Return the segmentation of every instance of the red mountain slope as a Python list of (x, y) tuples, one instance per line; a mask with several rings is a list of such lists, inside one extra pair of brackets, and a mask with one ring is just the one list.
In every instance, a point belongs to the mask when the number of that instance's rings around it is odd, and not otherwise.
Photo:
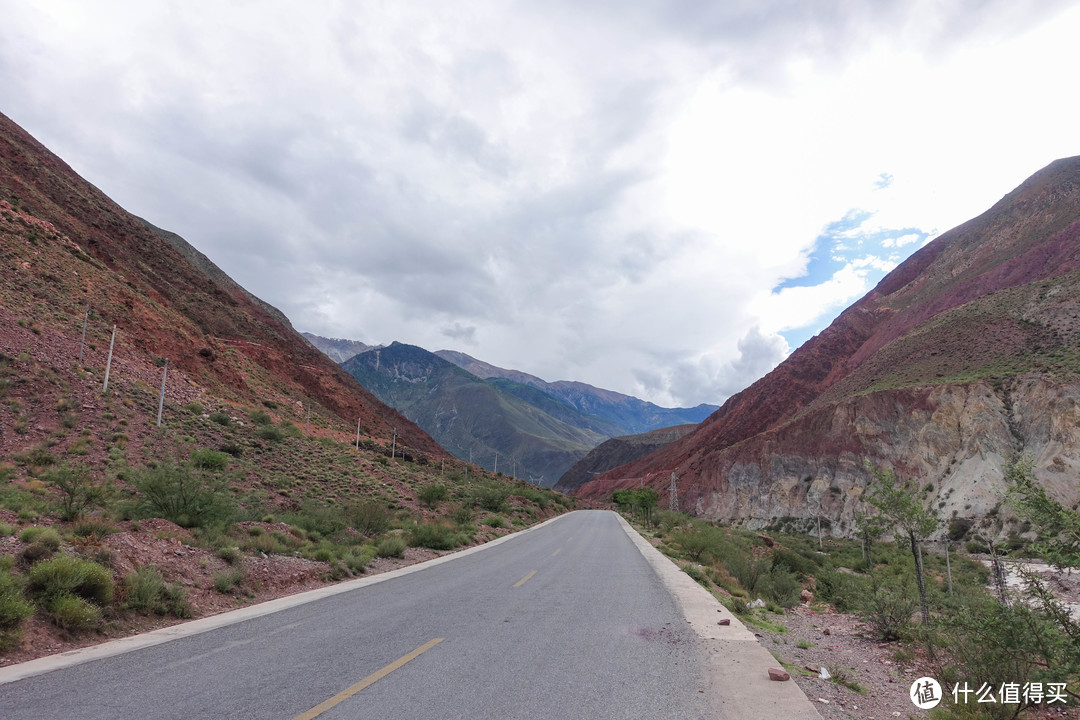
[(159, 230), (122, 209), (4, 115), (0, 114), (0, 251), (4, 269), (0, 287), (0, 322), (13, 326), (19, 322), (41, 333), (79, 338), (86, 305), (92, 310), (88, 339), (103, 353), (113, 323), (118, 327), (117, 360), (146, 365), (169, 358), (171, 372), (216, 397), (239, 404), (268, 401), (306, 422), (305, 406), (310, 406), (313, 427), (343, 431), (355, 430), (358, 417), (365, 435), (388, 440), (396, 426), (400, 441), (416, 450), (443, 455), (441, 448), (423, 431), (377, 399), (295, 332), (281, 313), (252, 296), (179, 237)]
[(708, 516), (766, 525), (788, 517), (807, 518), (819, 512), (846, 524), (860, 508), (859, 497), (869, 476), (863, 460), (887, 465), (936, 485), (934, 497), (942, 512), (976, 516), (998, 503), (1003, 460), (1018, 451), (1035, 455), (1038, 476), (1064, 494), (1075, 481), (1080, 443), (1070, 413), (1077, 412), (1080, 320), (1080, 157), (1053, 162), (982, 215), (946, 233), (901, 264), (874, 289), (762, 379), (732, 398), (690, 435), (645, 458), (606, 473), (577, 491), (582, 496), (604, 499), (616, 488), (647, 482), (666, 495), (669, 472), (680, 475), (680, 505)]

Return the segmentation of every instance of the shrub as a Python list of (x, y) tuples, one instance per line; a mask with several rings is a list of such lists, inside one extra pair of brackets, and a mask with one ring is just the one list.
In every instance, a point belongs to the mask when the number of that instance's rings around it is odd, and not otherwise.
[(72, 532), (77, 537), (82, 537), (86, 538), (90, 537), (103, 538), (108, 535), (117, 532), (117, 528), (109, 523), (99, 519), (87, 519), (81, 521), (74, 525)]
[(283, 441), (285, 438), (285, 434), (280, 428), (270, 425), (260, 427), (256, 432), (256, 434), (259, 438), (276, 443)]
[(232, 425), (232, 421), (229, 415), (223, 412), (218, 411), (210, 414), (209, 419), (213, 422), (222, 426), (227, 427)]
[(437, 523), (431, 524), (417, 524), (409, 531), (409, 545), (416, 547), (425, 547), (437, 550), (450, 550), (462, 543), (460, 538), (451, 527)]
[(246, 577), (246, 574), (242, 568), (233, 568), (213, 574), (213, 579), (214, 587), (218, 592), (223, 594), (231, 592), (240, 585), (241, 585)]
[(834, 571), (826, 571), (819, 574), (816, 579), (816, 593), (819, 599), (830, 602), (838, 612), (844, 613), (858, 611), (862, 606), (863, 598), (873, 592), (869, 578), (859, 577), (849, 573)]
[(470, 497), (472, 504), (490, 512), (504, 512), (510, 492), (508, 487), (498, 482), (483, 482), (472, 487)]
[(912, 615), (918, 607), (918, 601), (911, 588), (898, 588), (886, 586), (878, 586), (864, 601), (857, 614), (865, 621), (878, 639), (884, 641), (892, 641), (899, 640), (912, 623)]
[(308, 500), (301, 507), (300, 511), (288, 515), (289, 524), (301, 527), (309, 533), (315, 532), (322, 536), (329, 536), (344, 530), (347, 525), (345, 515), (341, 508)]
[(160, 516), (184, 527), (206, 527), (216, 523), (226, 523), (235, 513), (235, 505), (231, 496), (218, 484), (207, 481), (203, 476), (189, 467), (164, 464), (140, 472), (134, 480), (134, 484), (141, 495), (144, 516)]
[(502, 528), (506, 526), (504, 518), (500, 515), (491, 515), (481, 521), (481, 524), (494, 528)]
[(392, 535), (382, 538), (377, 545), (377, 553), (378, 557), (402, 557), (407, 546), (406, 540), (402, 537), (398, 535)]
[(138, 569), (124, 577), (123, 581), (127, 591), (127, 597), (124, 607), (136, 611), (149, 611), (156, 610), (159, 598), (164, 589), (164, 578), (160, 571), (152, 565)]
[(39, 526), (33, 526), (23, 530), (20, 534), (19, 538), (22, 542), (30, 544), (37, 544), (50, 551), (55, 552), (60, 546), (62, 541), (60, 536), (56, 529)]
[(21, 583), (10, 573), (10, 561), (0, 566), (0, 653), (17, 647), (22, 637), (22, 623), (34, 613), (33, 605), (25, 600), (23, 596)]
[(259, 426), (267, 426), (272, 425), (273, 420), (268, 414), (262, 411), (255, 411), (249, 415), (251, 422)]
[(351, 551), (343, 556), (342, 561), (347, 569), (354, 574), (359, 574), (364, 572), (367, 566), (377, 553), (377, 549), (373, 546), (367, 545), (357, 551)]
[(705, 571), (699, 565), (687, 565), (683, 567), (684, 572), (697, 582), (705, 587), (709, 587), (709, 579)]
[(49, 600), (46, 604), (46, 610), (55, 624), (66, 630), (73, 631), (90, 629), (97, 626), (101, 620), (101, 612), (100, 608), (83, 598), (72, 594), (62, 594)]
[(366, 536), (370, 537), (384, 533), (389, 529), (392, 519), (391, 513), (384, 503), (376, 500), (370, 500), (349, 505), (346, 510), (346, 514), (349, 525)]
[(800, 599), (801, 587), (795, 575), (785, 565), (779, 565), (771, 568), (759, 578), (753, 592), (785, 608), (791, 608), (798, 604)]
[(60, 491), (59, 514), (62, 520), (71, 521), (77, 519), (87, 508), (100, 503), (103, 494), (100, 484), (93, 479), (88, 468), (83, 465), (65, 465), (43, 473), (42, 479), (56, 487)]
[(457, 525), (468, 525), (473, 521), (474, 513), (472, 506), (468, 504), (463, 503), (452, 507), (449, 513), (450, 519)]
[(27, 574), (27, 589), (31, 596), (49, 602), (64, 595), (73, 595), (100, 605), (105, 605), (113, 599), (114, 589), (111, 570), (95, 563), (82, 560), (70, 555), (62, 554), (34, 565)]
[(445, 485), (438, 483), (432, 483), (422, 487), (417, 494), (418, 500), (428, 507), (433, 509), (448, 496), (448, 490)]
[(221, 546), (215, 551), (215, 555), (229, 564), (233, 565), (243, 558), (243, 554), (238, 547), (228, 546)]
[(225, 469), (230, 459), (230, 455), (226, 453), (207, 449), (199, 449), (192, 452), (190, 458), (192, 465), (200, 469), (211, 471), (221, 471)]
[(679, 546), (688, 558), (695, 561), (701, 561), (704, 557), (717, 558), (724, 538), (719, 528), (705, 523), (695, 523), (692, 527), (686, 530), (677, 530), (671, 533), (672, 541)]

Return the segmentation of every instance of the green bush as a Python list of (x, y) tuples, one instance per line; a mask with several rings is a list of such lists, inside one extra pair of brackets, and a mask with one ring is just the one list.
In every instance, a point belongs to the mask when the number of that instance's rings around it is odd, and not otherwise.
[(402, 557), (407, 546), (406, 540), (402, 537), (398, 535), (390, 535), (379, 540), (377, 547), (377, 555), (380, 557)]
[(271, 417), (266, 413), (262, 411), (255, 411), (250, 414), (250, 419), (253, 424), (260, 426), (267, 426), (272, 425), (273, 421)]
[(225, 452), (221, 452), (208, 449), (198, 449), (193, 451), (190, 457), (191, 462), (194, 467), (201, 469), (215, 472), (224, 470), (227, 466), (231, 456)]
[(279, 428), (272, 425), (266, 425), (261, 427), (256, 431), (256, 435), (260, 438), (275, 443), (282, 442), (285, 438), (285, 433)]
[(222, 594), (229, 593), (242, 584), (246, 577), (246, 574), (243, 569), (234, 567), (214, 574), (213, 579), (214, 586), (217, 591)]
[(448, 490), (446, 486), (440, 483), (433, 483), (423, 486), (417, 493), (417, 497), (419, 501), (429, 508), (434, 509), (439, 503), (447, 498), (448, 494)]
[(830, 570), (819, 573), (815, 590), (818, 598), (832, 604), (837, 611), (843, 613), (856, 612), (862, 607), (863, 599), (873, 592), (870, 579), (843, 572)]
[(701, 566), (693, 565), (687, 565), (683, 567), (684, 572), (697, 582), (705, 587), (709, 587), (710, 584), (708, 576)]
[(463, 538), (450, 527), (439, 523), (424, 524), (416, 524), (409, 532), (409, 545), (415, 547), (425, 547), (437, 550), (450, 550), (464, 543)]
[(103, 520), (90, 518), (83, 520), (74, 525), (72, 532), (76, 537), (81, 537), (86, 538), (90, 537), (103, 538), (110, 534), (118, 532), (117, 528), (111, 524)]
[(798, 604), (800, 599), (801, 587), (796, 576), (784, 565), (779, 565), (771, 568), (759, 578), (757, 583), (752, 592), (785, 608), (791, 608)]
[(23, 530), (20, 534), (19, 539), (23, 542), (29, 544), (37, 544), (51, 552), (58, 550), (62, 542), (60, 535), (55, 528), (48, 528), (40, 526), (33, 526)]
[(146, 468), (135, 477), (134, 484), (141, 496), (142, 511), (145, 517), (163, 517), (183, 527), (205, 527), (229, 521), (235, 513), (235, 502), (219, 482), (209, 480), (190, 467), (162, 463), (153, 468)]
[(505, 512), (510, 492), (508, 487), (501, 483), (489, 481), (490, 482), (479, 483), (471, 488), (470, 499), (472, 504), (490, 512)]
[(912, 623), (912, 615), (919, 606), (916, 592), (910, 587), (894, 587), (881, 585), (875, 588), (874, 592), (866, 597), (858, 613), (879, 640), (892, 641), (900, 640)]
[(45, 607), (53, 622), (63, 629), (71, 631), (87, 630), (95, 627), (101, 622), (101, 609), (97, 606), (82, 597), (70, 594), (62, 594), (49, 600)]
[(10, 536), (14, 535), (15, 530), (14, 526), (6, 523), (0, 522), (0, 537)]
[(500, 515), (492, 515), (485, 518), (481, 521), (481, 524), (494, 528), (500, 528), (507, 527), (504, 518)]
[(723, 534), (720, 529), (709, 524), (699, 522), (692, 525), (689, 529), (672, 531), (671, 536), (672, 541), (681, 548), (687, 558), (697, 562), (707, 559), (716, 559), (720, 553), (723, 542)]
[(60, 491), (59, 514), (62, 520), (69, 521), (77, 519), (88, 508), (101, 502), (103, 494), (100, 484), (93, 479), (88, 468), (83, 465), (64, 465), (44, 473), (41, 478), (55, 487)]
[(18, 579), (10, 573), (10, 562), (0, 564), (0, 653), (16, 648), (21, 640), (23, 622), (34, 613), (33, 605), (25, 600), (21, 584)]
[(159, 598), (163, 591), (165, 585), (163, 576), (157, 568), (151, 565), (136, 570), (124, 577), (123, 583), (127, 591), (127, 597), (123, 607), (127, 609), (137, 611), (154, 611), (157, 607)]
[(314, 501), (305, 501), (299, 511), (287, 515), (286, 520), (289, 524), (303, 528), (309, 534), (314, 532), (322, 536), (330, 536), (340, 532), (347, 527), (345, 512), (339, 507)]
[(368, 537), (372, 537), (384, 533), (390, 528), (392, 521), (392, 514), (384, 502), (376, 500), (370, 500), (349, 505), (346, 510), (348, 524), (359, 532)]
[(27, 573), (27, 589), (31, 596), (47, 602), (65, 595), (74, 595), (99, 605), (108, 604), (113, 599), (114, 587), (111, 571), (101, 565), (64, 554), (34, 565)]
[(232, 421), (229, 415), (223, 412), (218, 411), (210, 414), (209, 419), (215, 423), (227, 427), (232, 425)]

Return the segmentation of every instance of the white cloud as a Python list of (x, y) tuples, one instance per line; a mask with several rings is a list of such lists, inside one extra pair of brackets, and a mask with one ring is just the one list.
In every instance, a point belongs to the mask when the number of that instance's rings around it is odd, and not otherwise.
[[(93, 8), (73, 0), (26, 4), (0, 1), (0, 93), (7, 113), (129, 210), (183, 235), (250, 290), (281, 308), (299, 329), (376, 343), (400, 340), (436, 349), (454, 341), (473, 356), (552, 379), (574, 379), (681, 405), (721, 400), (787, 352), (779, 331), (822, 326), (898, 259), (918, 244), (915, 228), (933, 235), (974, 216), (1051, 159), (1077, 153), (1074, 126), (1080, 102), (1072, 93), (1073, 39), (1080, 30), (1080, 7), (1013, 0), (780, 4), (621, 2), (326, 3), (317, 5), (119, 2)], [(852, 208), (864, 208), (867, 218), (837, 236), (838, 271), (814, 287), (773, 288), (806, 272), (819, 235)]]

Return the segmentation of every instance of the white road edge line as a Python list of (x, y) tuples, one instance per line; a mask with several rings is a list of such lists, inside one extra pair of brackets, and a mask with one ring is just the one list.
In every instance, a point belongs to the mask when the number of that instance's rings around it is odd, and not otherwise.
[[(822, 720), (816, 708), (792, 679), (786, 682), (770, 681), (768, 667), (780, 667), (780, 663), (757, 640), (756, 636), (750, 631), (707, 590), (696, 582), (636, 531), (620, 514), (616, 514), (626, 533), (671, 593), (688, 623), (704, 644), (708, 653), (709, 699), (726, 717), (742, 720)], [(718, 623), (722, 619), (729, 619), (730, 625), (721, 627)]]
[(360, 578), (264, 602), (248, 607), (230, 611), (140, 634), (0, 668), (0, 685), (62, 669), (191, 636), (295, 607), (313, 601), (347, 592), (427, 569), (431, 567), (479, 552), (528, 534), (569, 515), (564, 513), (531, 527), (467, 549), (370, 577)]

